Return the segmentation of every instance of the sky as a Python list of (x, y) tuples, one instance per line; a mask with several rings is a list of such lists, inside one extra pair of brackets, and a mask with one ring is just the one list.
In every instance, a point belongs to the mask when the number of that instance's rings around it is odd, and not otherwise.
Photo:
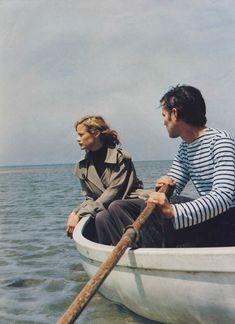
[(73, 126), (75, 121), (88, 114), (98, 114), (103, 116), (112, 128), (118, 131), (124, 149), (132, 155), (134, 161), (145, 160), (164, 160), (173, 158), (181, 139), (170, 139), (163, 125), (161, 109), (156, 109), (163, 94), (176, 84), (190, 84), (200, 89), (207, 105), (207, 126), (226, 129), (234, 133), (235, 101), (234, 91), (235, 81), (235, 4), (233, 0), (127, 0), (123, 1), (105, 0), (0, 0), (0, 165), (17, 165), (75, 163), (83, 154), (76, 141), (76, 135)]

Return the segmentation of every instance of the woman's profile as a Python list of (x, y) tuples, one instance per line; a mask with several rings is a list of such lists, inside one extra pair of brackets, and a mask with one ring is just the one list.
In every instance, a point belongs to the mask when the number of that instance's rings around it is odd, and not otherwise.
[(86, 152), (84, 157), (77, 163), (74, 174), (79, 177), (82, 189), (85, 193), (86, 199), (82, 204), (69, 215), (67, 223), (67, 234), (71, 239), (75, 227), (81, 218), (85, 216), (90, 216), (95, 218), (97, 235), (99, 243), (106, 244), (111, 244), (112, 242), (106, 229), (109, 218), (109, 214), (107, 209), (111, 202), (118, 199), (133, 198), (137, 198), (139, 190), (143, 188), (142, 182), (137, 178), (134, 166), (130, 155), (125, 151), (117, 146), (120, 144), (117, 132), (109, 127), (103, 117), (94, 115), (84, 117), (76, 122), (74, 126), (77, 134), (77, 140), (80, 148)]

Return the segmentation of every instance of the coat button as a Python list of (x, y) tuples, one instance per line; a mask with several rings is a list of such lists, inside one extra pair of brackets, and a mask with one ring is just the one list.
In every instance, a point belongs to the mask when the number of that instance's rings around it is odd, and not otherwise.
[(83, 179), (86, 179), (86, 177), (84, 173), (82, 176)]

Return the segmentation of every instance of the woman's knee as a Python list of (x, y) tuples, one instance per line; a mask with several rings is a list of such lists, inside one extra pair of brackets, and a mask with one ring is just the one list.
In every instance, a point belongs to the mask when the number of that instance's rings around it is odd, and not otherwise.
[(116, 200), (112, 202), (111, 202), (108, 208), (109, 212), (111, 210), (114, 210), (118, 208), (122, 208), (124, 200)]

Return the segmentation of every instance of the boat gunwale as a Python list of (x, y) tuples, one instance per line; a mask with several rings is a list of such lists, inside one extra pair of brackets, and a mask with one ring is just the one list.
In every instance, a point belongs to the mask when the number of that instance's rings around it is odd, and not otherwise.
[[(128, 248), (116, 266), (122, 266), (130, 268), (173, 271), (206, 272), (235, 272), (235, 246), (230, 247), (222, 247), (178, 248), (140, 248), (135, 250)], [(89, 217), (85, 217), (79, 222), (74, 231), (73, 238), (80, 254), (85, 258), (101, 263), (108, 257), (114, 248), (115, 247), (100, 244), (89, 240), (83, 236), (84, 229), (89, 220)]]

